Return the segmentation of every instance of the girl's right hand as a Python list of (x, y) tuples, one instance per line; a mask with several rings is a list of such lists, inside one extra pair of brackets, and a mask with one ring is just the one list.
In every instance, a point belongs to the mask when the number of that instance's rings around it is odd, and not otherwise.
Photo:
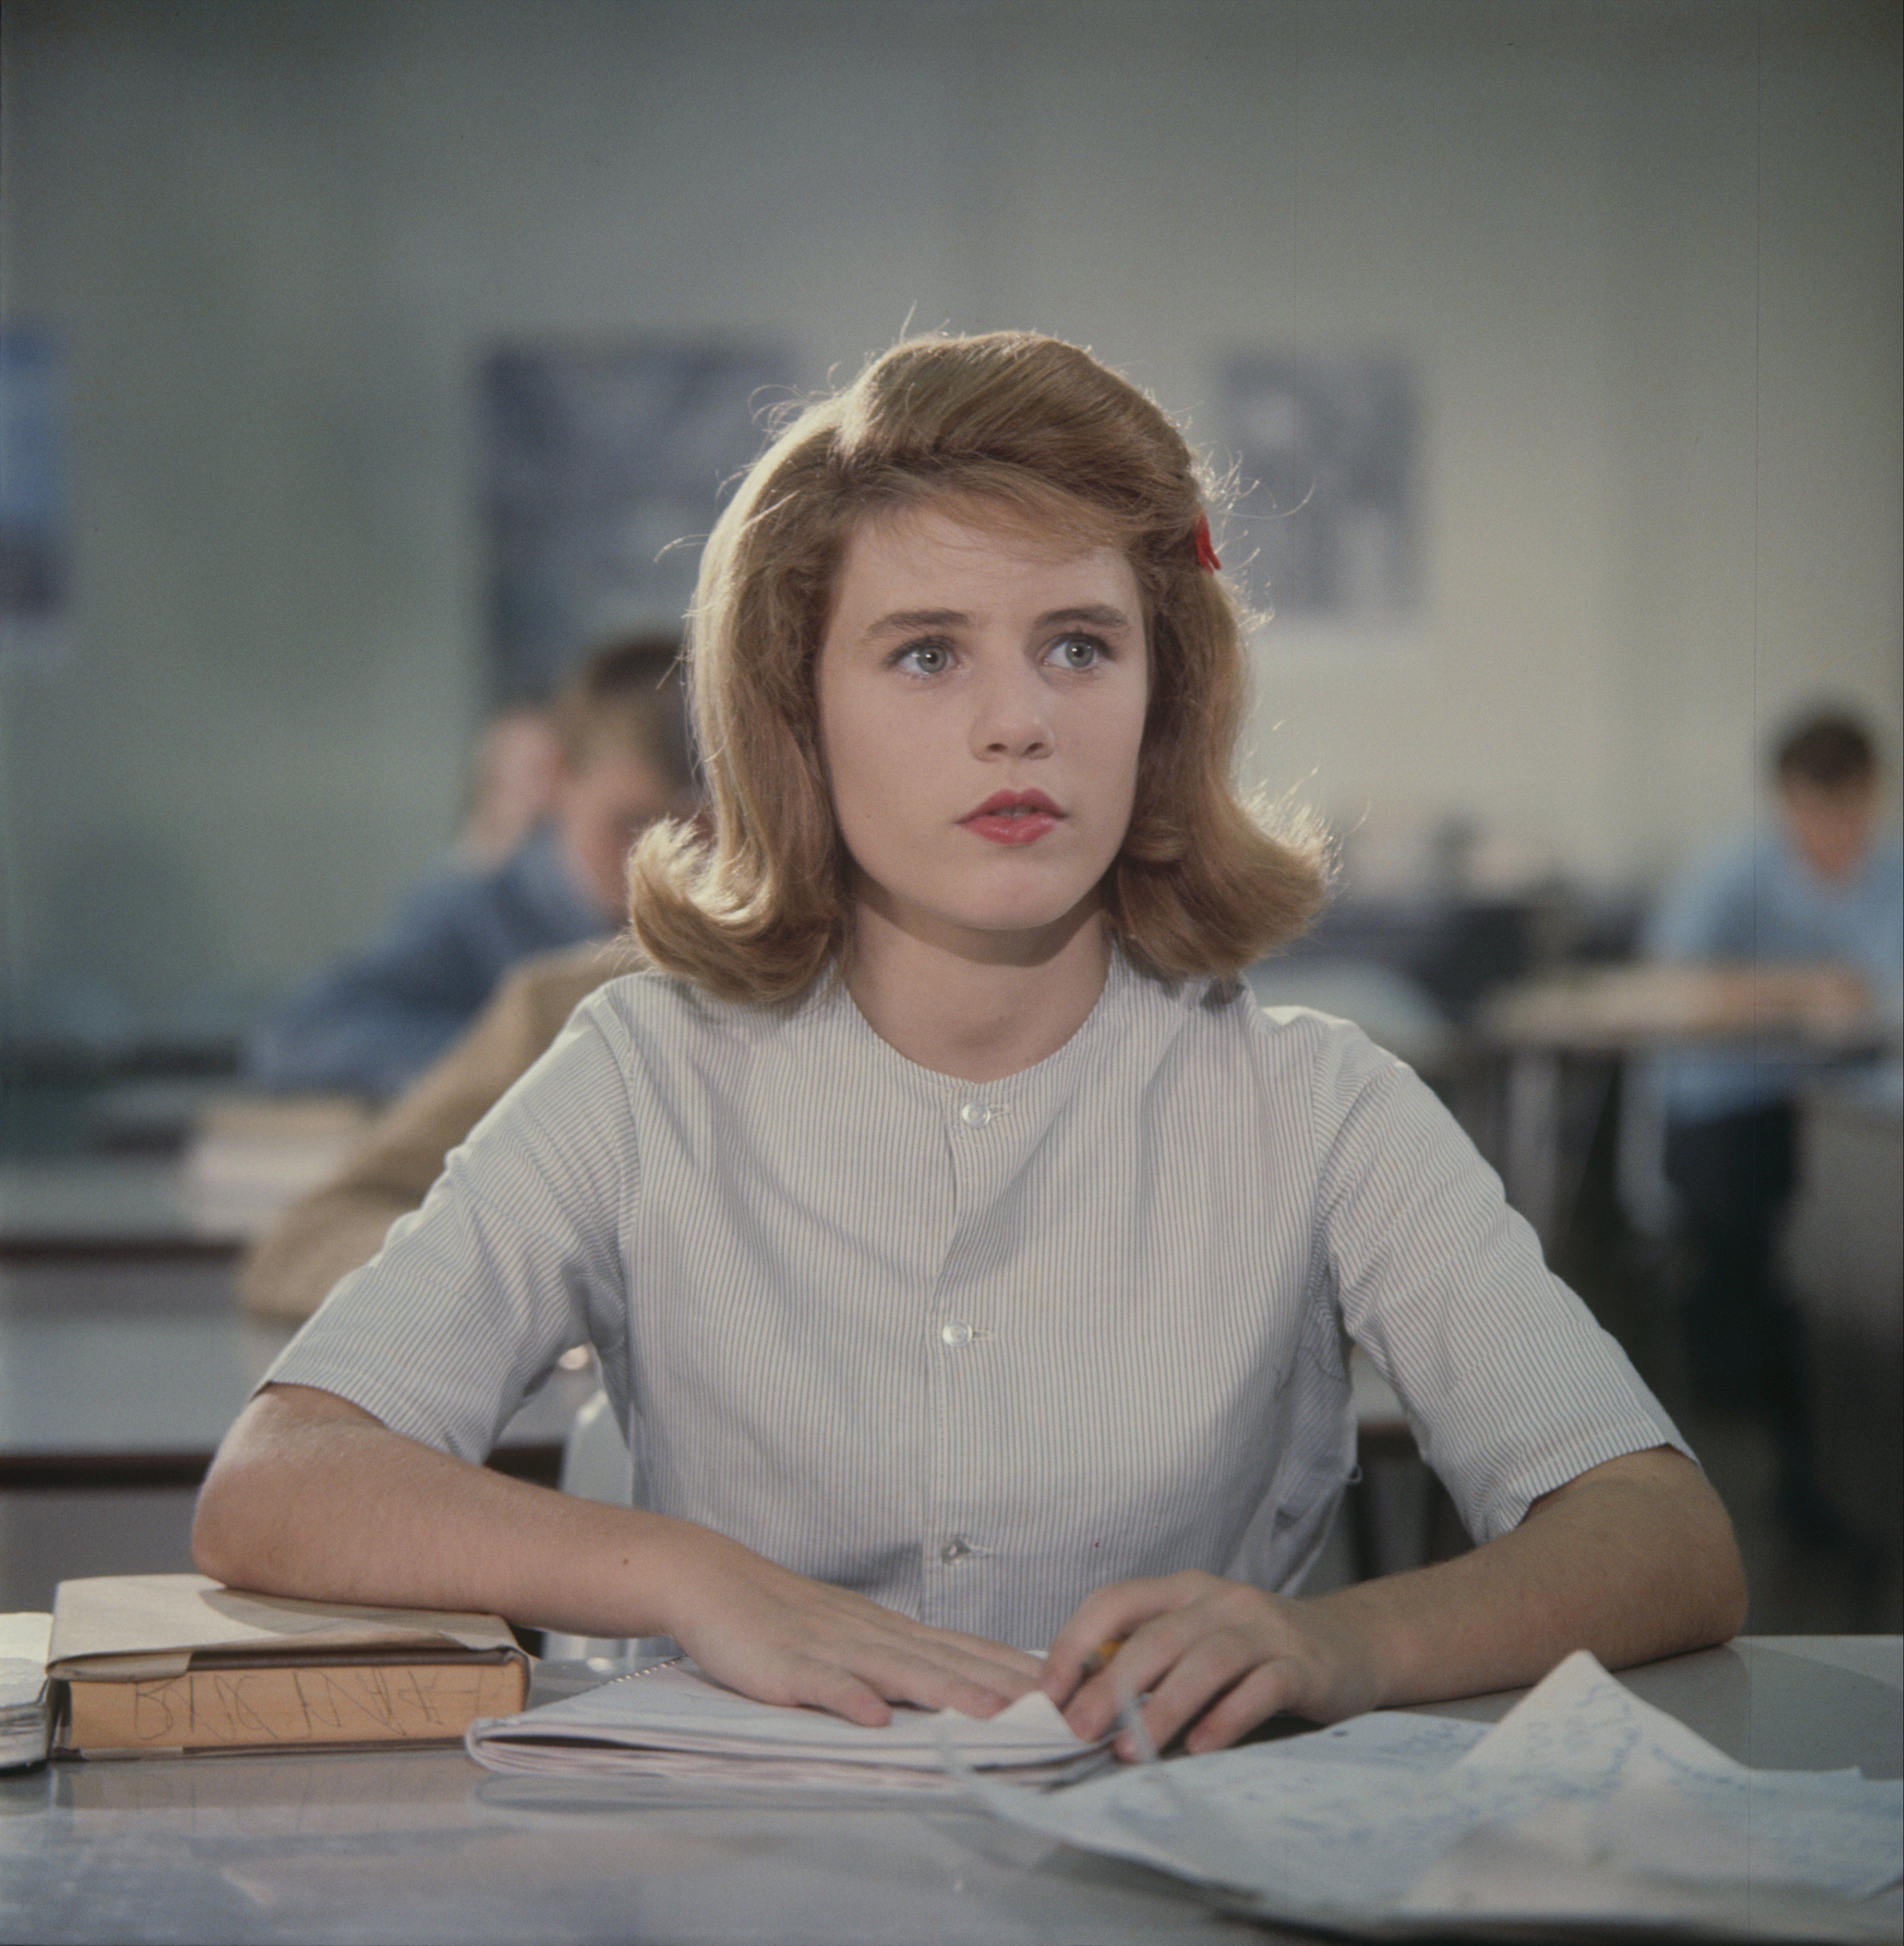
[(738, 1692), (765, 1703), (817, 1707), (869, 1727), (889, 1722), (893, 1703), (987, 1718), (1038, 1686), (1042, 1665), (1031, 1655), (980, 1638), (926, 1626), (858, 1594), (814, 1581), (780, 1566), (726, 1537), (703, 1529), (685, 1549), (666, 1607), (666, 1630), (707, 1674)]

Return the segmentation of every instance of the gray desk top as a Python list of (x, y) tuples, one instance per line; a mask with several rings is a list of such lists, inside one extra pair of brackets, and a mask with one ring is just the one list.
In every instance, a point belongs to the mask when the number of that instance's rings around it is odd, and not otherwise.
[[(251, 1317), (237, 1306), (229, 1265), (204, 1259), (150, 1262), (68, 1261), (0, 1264), (0, 1466), (10, 1474), (57, 1461), (113, 1462), (171, 1459), (187, 1467), (210, 1454), (291, 1331), (288, 1326)], [(558, 1373), (527, 1402), (505, 1432), (502, 1444), (512, 1447), (559, 1444), (574, 1413), (595, 1388), (592, 1373)]]
[[(0, 1937), (49, 1941), (449, 1942), (766, 1941), (774, 1946), (900, 1942), (1261, 1942), (1274, 1934), (1219, 1916), (1165, 1878), (1028, 1839), (965, 1810), (685, 1802), (601, 1781), (492, 1777), (454, 1751), (67, 1764), (0, 1778)], [(1899, 1775), (1903, 1648), (1896, 1638), (1750, 1639), (1630, 1673), (1631, 1686), (1735, 1755), (1770, 1768), (1860, 1764), (1874, 1775)], [(1498, 1717), (1513, 1697), (1433, 1707), (1439, 1713)]]
[(240, 1226), (198, 1206), (187, 1193), (184, 1169), (175, 1159), (104, 1156), (0, 1161), (0, 1256), (129, 1253), (230, 1256), (245, 1241)]

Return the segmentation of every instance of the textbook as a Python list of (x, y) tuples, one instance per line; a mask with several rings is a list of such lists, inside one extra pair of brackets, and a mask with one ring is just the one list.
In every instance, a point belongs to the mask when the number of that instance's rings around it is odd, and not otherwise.
[(69, 1580), (57, 1589), (45, 1673), (55, 1682), (54, 1753), (97, 1758), (321, 1747), (455, 1744), (472, 1721), (521, 1707), (527, 1695), (529, 1660), (501, 1618), (491, 1616), (309, 1602), (236, 1592), (196, 1574), (168, 1574)]
[(43, 1613), (0, 1614), (0, 1770), (21, 1768), (43, 1761), (48, 1754), (50, 1731), (48, 1685), (45, 1668), (51, 1617)]
[(889, 1723), (876, 1728), (854, 1724), (816, 1710), (756, 1703), (713, 1682), (679, 1657), (521, 1714), (472, 1724), (465, 1741), (470, 1754), (490, 1770), (516, 1774), (666, 1778), (678, 1783), (769, 1789), (790, 1787), (956, 1792), (963, 1787), (947, 1767), (947, 1756), (1012, 1784), (1043, 1787), (1074, 1780), (1108, 1763), (1110, 1737), (1086, 1744), (1073, 1734), (1049, 1698), (1034, 1691), (988, 1719), (895, 1707)]

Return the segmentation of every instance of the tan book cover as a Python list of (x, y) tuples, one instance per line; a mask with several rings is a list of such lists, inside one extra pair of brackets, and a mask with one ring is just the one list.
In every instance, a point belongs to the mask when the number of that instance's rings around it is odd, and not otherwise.
[(521, 1709), (527, 1692), (528, 1660), (502, 1620), (493, 1616), (301, 1602), (234, 1591), (196, 1574), (101, 1577), (63, 1583), (57, 1592), (47, 1673), (63, 1685), (54, 1750), (63, 1754), (106, 1755), (457, 1741), (472, 1720)]

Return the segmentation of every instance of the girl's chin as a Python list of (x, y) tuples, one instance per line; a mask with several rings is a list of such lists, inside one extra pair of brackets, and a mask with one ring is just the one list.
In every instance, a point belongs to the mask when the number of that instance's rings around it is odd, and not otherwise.
[(991, 872), (979, 876), (979, 883), (950, 873), (938, 882), (920, 884), (913, 896), (903, 886), (871, 880), (862, 870), (860, 891), (864, 902), (902, 929), (923, 937), (937, 936), (950, 942), (957, 934), (983, 936), (996, 946), (1012, 936), (1044, 934), (1094, 906), (1097, 878), (1081, 879), (1074, 869), (1062, 872)]
[(1088, 892), (1088, 888), (1062, 895), (1040, 898), (1018, 897), (974, 900), (950, 909), (941, 907), (935, 915), (943, 925), (997, 938), (1042, 934), (1071, 919)]

